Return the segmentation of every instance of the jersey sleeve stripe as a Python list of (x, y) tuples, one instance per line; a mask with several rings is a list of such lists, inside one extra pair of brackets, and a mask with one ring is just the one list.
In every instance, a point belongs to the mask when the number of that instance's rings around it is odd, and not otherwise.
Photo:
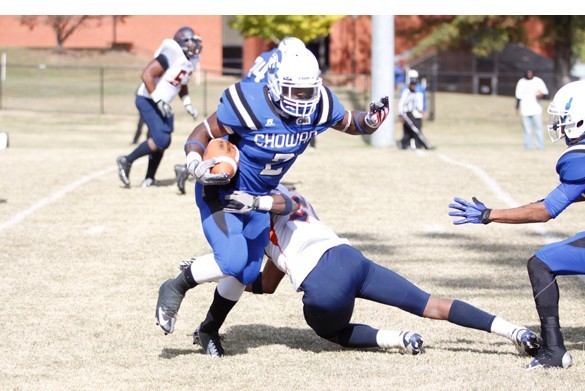
[(331, 121), (333, 108), (332, 101), (333, 101), (330, 90), (324, 86), (321, 86), (321, 103), (319, 114), (319, 119), (317, 124), (320, 125), (325, 123)]
[(241, 89), (240, 83), (232, 84), (228, 89), (227, 97), (243, 127), (247, 127), (253, 130), (258, 130), (261, 126), (261, 125), (256, 117), (253, 113), (248, 103), (245, 98), (243, 93)]

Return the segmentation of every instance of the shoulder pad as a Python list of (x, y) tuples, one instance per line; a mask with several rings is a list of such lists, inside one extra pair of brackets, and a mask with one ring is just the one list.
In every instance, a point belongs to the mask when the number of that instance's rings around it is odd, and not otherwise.
[(177, 42), (171, 39), (165, 39), (155, 54), (155, 58), (156, 57), (161, 54), (165, 55), (170, 61), (171, 61), (184, 55), (181, 48)]
[(257, 130), (262, 128), (262, 124), (256, 115), (247, 97), (249, 95), (253, 95), (255, 99), (263, 98), (261, 94), (263, 94), (263, 84), (259, 83), (239, 83), (232, 84), (232, 85), (226, 89), (222, 95), (220, 104), (217, 111), (217, 117), (222, 124), (232, 127), (253, 129), (251, 130)]
[(559, 175), (561, 182), (574, 184), (575, 183), (585, 183), (585, 144), (578, 144), (567, 148), (557, 162), (556, 170)]

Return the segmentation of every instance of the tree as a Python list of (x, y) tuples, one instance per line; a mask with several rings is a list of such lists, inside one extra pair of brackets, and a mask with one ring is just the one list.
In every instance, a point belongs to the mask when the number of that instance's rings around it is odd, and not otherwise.
[(245, 37), (257, 36), (276, 43), (287, 36), (294, 36), (307, 43), (321, 37), (325, 37), (329, 35), (330, 28), (332, 24), (344, 16), (324, 15), (326, 16), (312, 15), (238, 15), (229, 21), (230, 27), (240, 31)]
[(328, 36), (332, 24), (344, 16), (324, 15), (239, 15), (231, 19), (229, 23), (230, 27), (240, 31), (242, 35), (246, 37), (257, 36), (266, 40), (271, 41), (275, 44), (287, 36), (292, 36), (301, 40), (306, 44), (309, 42), (319, 39), (319, 64), (323, 70), (325, 61), (324, 56), (325, 51), (324, 42), (324, 37)]
[(501, 15), (495, 16), (468, 15), (464, 16), (455, 16), (445, 21), (436, 18), (428, 20), (428, 25), (435, 28), (415, 47), (414, 52), (422, 52), (431, 47), (435, 47), (439, 50), (454, 47), (467, 47), (477, 56), (484, 57), (495, 51), (501, 51), (508, 43), (519, 42), (530, 44), (527, 38), (526, 29), (526, 22), (533, 18), (537, 19), (543, 26), (541, 35), (535, 38), (540, 43), (548, 47), (553, 54), (554, 69), (556, 89), (570, 81), (570, 71), (575, 62), (585, 51), (585, 44), (582, 38), (585, 36), (585, 16), (562, 15), (558, 16), (509, 16)]
[(49, 26), (54, 30), (56, 37), (57, 45), (56, 49), (59, 51), (63, 51), (63, 44), (75, 31), (84, 26), (91, 19), (101, 19), (101, 16), (94, 16), (82, 15), (78, 16), (64, 15), (53, 15), (49, 16), (21, 16), (20, 21), (21, 25), (25, 25), (31, 30), (41, 23)]

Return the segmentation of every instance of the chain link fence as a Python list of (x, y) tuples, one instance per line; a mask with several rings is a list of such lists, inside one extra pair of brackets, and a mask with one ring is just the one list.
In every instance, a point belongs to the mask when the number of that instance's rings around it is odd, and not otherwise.
[[(134, 102), (135, 92), (141, 82), (142, 67), (112, 67), (8, 64), (0, 82), (0, 110), (25, 110), (64, 113), (101, 114), (123, 115), (136, 113)], [(202, 70), (195, 73), (189, 83), (189, 92), (194, 104), (204, 116), (211, 114), (216, 108), (223, 90), (233, 83), (239, 81), (242, 75), (240, 70), (221, 69), (223, 70)], [(325, 83), (333, 90), (348, 109), (368, 108), (369, 99), (370, 81), (369, 75), (324, 75)], [(180, 109), (181, 102), (178, 98), (173, 103), (175, 110)]]

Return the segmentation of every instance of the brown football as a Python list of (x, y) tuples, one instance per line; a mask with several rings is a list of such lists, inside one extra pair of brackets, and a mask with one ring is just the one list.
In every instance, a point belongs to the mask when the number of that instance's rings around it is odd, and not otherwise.
[(235, 145), (224, 139), (212, 139), (209, 143), (204, 153), (203, 157), (204, 161), (215, 157), (218, 161), (215, 166), (211, 168), (211, 173), (216, 174), (223, 173), (227, 173), (229, 178), (232, 178), (237, 172), (239, 160), (239, 151)]

